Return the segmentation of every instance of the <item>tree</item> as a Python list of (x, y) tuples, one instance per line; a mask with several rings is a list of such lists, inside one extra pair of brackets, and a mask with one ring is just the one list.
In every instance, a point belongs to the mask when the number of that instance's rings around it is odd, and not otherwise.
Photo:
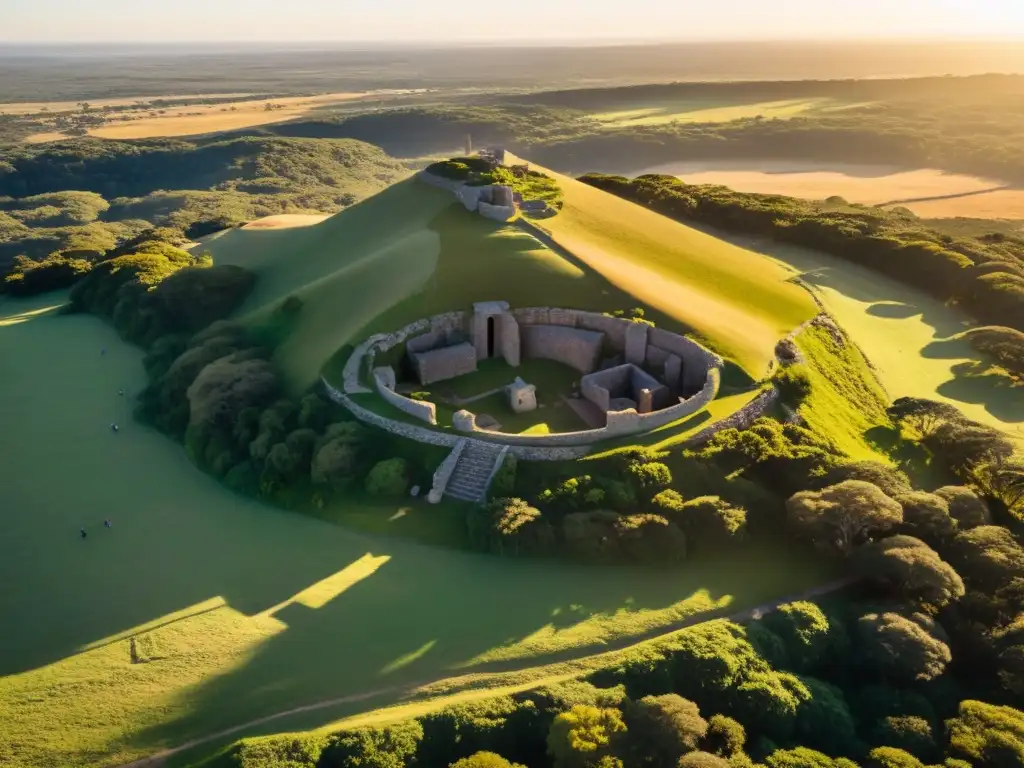
[(708, 729), (701, 747), (706, 751), (726, 758), (742, 751), (746, 742), (746, 732), (742, 724), (732, 718), (717, 713), (708, 720)]
[(728, 542), (742, 539), (746, 535), (747, 525), (747, 514), (746, 510), (729, 504), (717, 496), (703, 496), (684, 502), (679, 511), (669, 518), (681, 526), (688, 537), (707, 545), (721, 545)]
[(853, 462), (843, 463), (832, 468), (824, 475), (818, 487), (822, 488), (840, 483), (849, 480), (861, 480), (877, 486), (888, 496), (892, 498), (913, 491), (912, 487), (908, 477), (901, 470), (876, 461), (864, 460)]
[(830, 657), (840, 658), (849, 643), (842, 625), (825, 614), (818, 605), (803, 600), (780, 606), (760, 620), (782, 641), (787, 661), (797, 670), (804, 672), (812, 671)]
[(1014, 578), (1024, 578), (1024, 550), (1008, 529), (1000, 526), (990, 525), (977, 527), (959, 534), (953, 539), (949, 555), (952, 564), (971, 586), (991, 593), (1013, 582)]
[(613, 757), (626, 731), (626, 727), (618, 710), (584, 705), (575, 705), (569, 711), (559, 714), (552, 723), (548, 738), (548, 750), (555, 768), (596, 768), (604, 758)]
[(898, 529), (902, 532), (927, 542), (933, 546), (941, 546), (958, 532), (957, 522), (950, 514), (949, 506), (946, 500), (936, 494), (915, 491), (893, 497), (903, 508), (903, 523)]
[[(1021, 612), (1013, 622), (1002, 628), (995, 631), (993, 636), (998, 654), (999, 676), (1001, 682), (1006, 689), (1017, 696), (1024, 696), (1024, 612)], [(1022, 605), (1021, 601), (1017, 603), (1018, 607)]]
[(394, 725), (377, 728), (362, 728), (341, 733), (331, 738), (321, 754), (316, 768), (404, 768), (406, 762), (414, 756), (423, 734), (422, 726), (415, 720), (406, 720)]
[(931, 680), (942, 674), (951, 660), (951, 654), (942, 628), (933, 620), (920, 614), (914, 614), (910, 617), (891, 612), (866, 614), (858, 620), (856, 626), (860, 650), (864, 659), (892, 680), (903, 682), (926, 681)]
[(407, 462), (401, 458), (394, 458), (378, 462), (370, 471), (366, 480), (366, 491), (372, 495), (395, 496), (404, 495), (409, 482), (409, 472)]
[(826, 682), (805, 676), (802, 681), (810, 693), (810, 697), (800, 705), (797, 713), (796, 733), (800, 742), (809, 746), (835, 751), (846, 754), (855, 752), (859, 746), (854, 719), (842, 691)]
[(941, 559), (937, 553), (921, 540), (908, 536), (899, 535), (867, 544), (857, 549), (853, 556), (854, 569), (861, 577), (880, 584), (900, 595), (937, 608), (941, 608), (965, 595), (964, 583), (953, 567)]
[(972, 475), (986, 493), (1002, 502), (1011, 516), (1024, 523), (1024, 457), (1016, 456), (999, 458), (981, 464)]
[(765, 761), (768, 768), (857, 768), (856, 763), (844, 758), (832, 758), (820, 752), (803, 747), (799, 747), (791, 750), (778, 750), (769, 755)]
[(797, 714), (801, 705), (810, 699), (811, 693), (807, 686), (796, 676), (788, 673), (755, 667), (744, 675), (733, 694), (734, 701), (733, 708), (737, 718), (751, 729), (781, 741), (790, 738), (796, 725)]
[(1024, 765), (1024, 712), (1008, 706), (998, 706), (974, 700), (967, 700), (960, 703), (957, 717), (946, 722), (949, 742), (949, 753), (956, 757), (961, 757), (986, 768), (1017, 768)]
[(648, 493), (666, 488), (672, 483), (672, 476), (668, 467), (660, 462), (651, 462), (647, 463), (635, 463), (630, 465), (627, 471), (629, 477), (637, 488)]
[(620, 516), (616, 512), (598, 510), (591, 512), (579, 512), (566, 515), (563, 521), (563, 535), (567, 551), (574, 556), (595, 561), (607, 561), (615, 559), (618, 555), (618, 539), (615, 526)]
[(865, 768), (927, 768), (918, 758), (902, 749), (886, 746), (873, 749), (869, 754)]
[(854, 546), (873, 535), (891, 530), (902, 521), (902, 509), (899, 504), (885, 495), (878, 487), (864, 481), (850, 480), (816, 491), (798, 492), (786, 502), (790, 522), (798, 534), (812, 541), (820, 547), (833, 549), (844, 555), (848, 555)]
[(540, 554), (550, 552), (554, 546), (554, 530), (540, 511), (519, 498), (498, 498), (479, 508), (470, 511), (468, 521), (471, 541), (479, 548), (501, 555)]
[(624, 557), (637, 562), (672, 562), (682, 560), (686, 555), (686, 538), (676, 525), (657, 515), (638, 515), (620, 516), (613, 522), (613, 529), (617, 542), (617, 549)]
[(320, 397), (316, 394), (308, 394), (301, 399), (298, 414), (298, 423), (300, 427), (312, 429), (317, 432), (322, 432), (327, 426), (330, 414), (330, 406)]
[(939, 751), (934, 738), (932, 726), (929, 721), (921, 717), (910, 715), (883, 717), (875, 723), (870, 732), (870, 742), (880, 746), (897, 748), (897, 751), (906, 751), (918, 758), (930, 761), (939, 756)]
[(945, 486), (936, 490), (935, 494), (947, 502), (950, 515), (957, 521), (959, 531), (966, 530), (980, 526), (991, 524), (991, 514), (985, 502), (971, 489), (961, 486)]
[(708, 729), (708, 723), (700, 715), (697, 705), (675, 694), (668, 694), (659, 696), (648, 696), (627, 705), (625, 713), (625, 721), (627, 728), (627, 761), (630, 766), (650, 766), (654, 768), (674, 768), (682, 755), (695, 750)]
[(897, 399), (887, 410), (890, 417), (894, 421), (910, 428), (921, 437), (926, 437), (934, 433), (938, 428), (947, 423), (959, 421), (965, 418), (955, 406), (922, 398), (903, 397)]
[(481, 751), (475, 753), (469, 757), (463, 758), (451, 764), (449, 768), (525, 768), (518, 764), (512, 763), (503, 757), (493, 752)]
[(684, 755), (677, 763), (678, 768), (730, 768), (730, 762), (723, 758), (706, 752), (696, 751)]

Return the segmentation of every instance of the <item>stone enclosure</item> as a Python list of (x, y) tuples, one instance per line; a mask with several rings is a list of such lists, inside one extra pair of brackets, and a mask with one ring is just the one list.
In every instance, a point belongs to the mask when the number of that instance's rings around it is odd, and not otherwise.
[[(359, 381), (367, 375), (379, 396), (408, 415), (434, 427), (437, 423), (435, 404), (400, 395), (392, 366), (373, 367), (375, 357), (404, 343), (404, 353), (420, 385), (427, 385), (476, 371), (478, 360), (499, 358), (515, 369), (523, 359), (551, 359), (581, 372), (579, 404), (598, 414), (604, 425), (585, 430), (552, 434), (510, 434), (480, 428), (473, 412), (464, 409), (454, 415), (453, 428), (480, 440), (513, 445), (562, 446), (586, 446), (613, 437), (638, 434), (667, 425), (703, 409), (718, 395), (722, 359), (690, 339), (639, 322), (581, 310), (546, 308), (511, 309), (505, 301), (475, 303), (472, 312), (452, 312), (419, 320), (391, 334), (378, 334), (358, 345), (344, 368), (344, 387), (346, 395), (369, 392)], [(536, 386), (517, 377), (506, 389), (510, 408), (517, 413), (537, 407)]]

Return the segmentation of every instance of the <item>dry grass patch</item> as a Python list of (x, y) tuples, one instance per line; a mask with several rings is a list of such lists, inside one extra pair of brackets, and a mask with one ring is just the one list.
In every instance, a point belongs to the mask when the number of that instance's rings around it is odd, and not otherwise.
[(675, 122), (688, 123), (720, 123), (756, 117), (784, 119), (814, 111), (824, 111), (838, 107), (847, 108), (855, 105), (846, 105), (827, 98), (780, 100), (740, 104), (710, 100), (687, 102), (673, 102), (654, 106), (612, 111), (594, 114), (593, 118), (615, 129), (640, 126), (659, 125)]

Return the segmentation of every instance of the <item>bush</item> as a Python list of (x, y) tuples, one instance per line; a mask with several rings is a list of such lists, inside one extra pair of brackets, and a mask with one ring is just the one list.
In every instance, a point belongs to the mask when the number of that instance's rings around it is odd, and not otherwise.
[(501, 467), (493, 478), (489, 492), (496, 496), (508, 496), (513, 493), (515, 489), (518, 461), (515, 456), (510, 453), (506, 455)]
[(812, 387), (810, 375), (806, 366), (802, 364), (794, 364), (779, 368), (772, 380), (781, 397), (783, 402), (793, 408), (797, 408), (810, 395)]
[(409, 469), (406, 461), (400, 457), (379, 462), (370, 470), (365, 483), (366, 491), (373, 495), (384, 496), (400, 496), (405, 494), (409, 481)]

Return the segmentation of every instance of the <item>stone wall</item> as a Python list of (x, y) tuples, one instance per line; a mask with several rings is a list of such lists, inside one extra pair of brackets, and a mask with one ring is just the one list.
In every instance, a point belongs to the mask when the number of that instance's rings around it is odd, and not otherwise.
[[(464, 436), (430, 429), (398, 421), (376, 413), (359, 405), (344, 393), (333, 386), (322, 376), (321, 383), (328, 398), (350, 411), (357, 420), (400, 437), (431, 445), (454, 447)], [(566, 461), (583, 457), (589, 452), (589, 446), (572, 447), (562, 446), (547, 446), (511, 445), (508, 453), (523, 461)], [(484, 440), (491, 443), (505, 443), (501, 440)], [(495, 433), (498, 438), (503, 437)]]
[(662, 409), (669, 405), (671, 396), (668, 388), (641, 369), (631, 364), (624, 364), (583, 376), (581, 380), (581, 395), (606, 412), (612, 410), (611, 404), (614, 399), (624, 397), (640, 404), (642, 390), (646, 389), (650, 391), (652, 409)]
[(494, 205), (484, 202), (480, 202), (477, 207), (476, 212), (481, 216), (487, 219), (503, 223), (508, 221), (515, 217), (516, 211), (515, 206), (508, 206)]
[(431, 425), (437, 425), (436, 412), (436, 407), (433, 403), (413, 400), (394, 391), (394, 371), (389, 368), (383, 370), (390, 371), (390, 377), (383, 373), (382, 369), (377, 369), (373, 376), (377, 392), (383, 400), (411, 416)]
[(707, 371), (705, 384), (697, 394), (680, 402), (676, 405), (648, 413), (638, 413), (632, 410), (616, 412), (609, 412), (606, 429), (611, 437), (647, 432), (670, 424), (706, 408), (717, 396), (720, 386), (720, 371), (715, 367)]
[(412, 353), (411, 358), (421, 384), (427, 385), (477, 371), (477, 356), (473, 345), (468, 342), (452, 346), (435, 349), (426, 352)]
[(746, 429), (757, 419), (762, 416), (775, 405), (779, 398), (779, 392), (773, 387), (769, 387), (745, 406), (728, 417), (713, 424), (684, 441), (684, 447), (698, 447), (706, 443), (715, 435), (724, 430), (732, 428), (741, 429)]
[(650, 328), (647, 335), (647, 343), (653, 347), (678, 356), (682, 360), (681, 384), (682, 392), (691, 392), (703, 386), (707, 370), (712, 367), (721, 368), (725, 364), (720, 357), (691, 339), (657, 328)]
[(596, 367), (600, 357), (604, 340), (603, 334), (597, 332), (561, 325), (526, 325), (520, 329), (524, 357), (548, 359), (564, 363), (583, 373), (591, 373)]

